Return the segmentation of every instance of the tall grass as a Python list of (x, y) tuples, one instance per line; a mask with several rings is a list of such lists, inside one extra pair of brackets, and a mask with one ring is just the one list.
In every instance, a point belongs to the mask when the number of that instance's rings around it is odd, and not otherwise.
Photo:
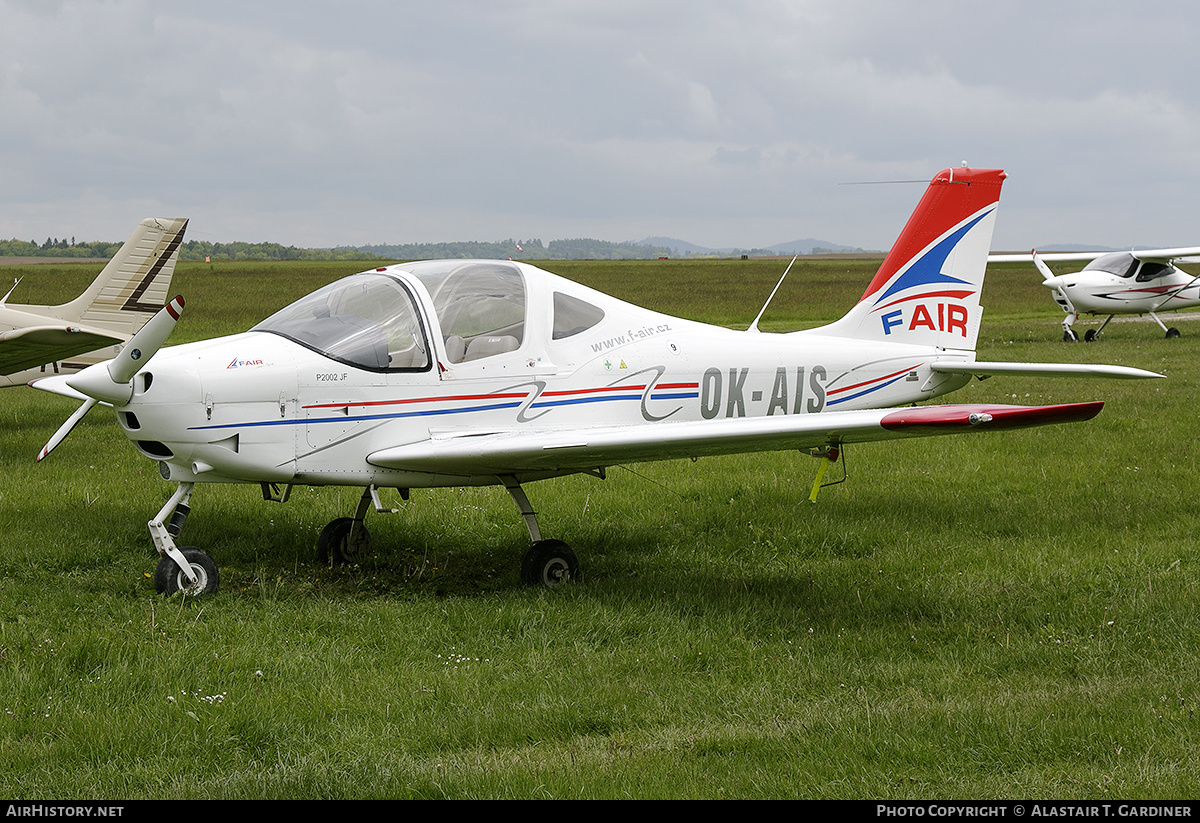
[[(369, 518), (378, 551), (357, 568), (328, 569), (315, 561), (312, 545), (320, 526), (354, 507), (354, 489), (303, 489), (286, 505), (263, 503), (256, 487), (204, 487), (197, 492), (184, 537), (211, 552), (222, 568), (222, 592), (203, 600), (163, 599), (153, 593), (153, 558), (145, 523), (170, 493), (150, 462), (134, 454), (108, 414), (96, 411), (41, 465), (32, 458), (74, 404), (24, 388), (0, 392), (0, 791), (9, 798), (701, 797), (974, 798), (1194, 797), (1200, 789), (1196, 513), (1197, 322), (1181, 321), (1182, 339), (1166, 342), (1152, 323), (1112, 323), (1100, 344), (1059, 343), (1058, 315), (1033, 271), (1010, 266), (988, 281), (981, 359), (1118, 362), (1162, 371), (1168, 381), (1144, 382), (998, 378), (970, 384), (952, 400), (1033, 403), (1105, 399), (1105, 411), (1091, 423), (1002, 434), (876, 444), (847, 450), (848, 481), (806, 502), (815, 461), (791, 452), (611, 469), (607, 481), (567, 477), (528, 487), (546, 533), (569, 541), (581, 555), (585, 580), (554, 594), (520, 586), (517, 565), (528, 538), (507, 495), (496, 489), (414, 491), (410, 501), (384, 496), (400, 513)], [(787, 261), (551, 264), (547, 267), (655, 308), (739, 327), (752, 320)], [(179, 340), (241, 330), (300, 294), (357, 267), (343, 264), (180, 264), (176, 287), (188, 300)], [(767, 315), (773, 324), (813, 324), (837, 318), (862, 292), (871, 271), (842, 272), (834, 262), (788, 282)], [(83, 267), (31, 268), (13, 300), (56, 303), (91, 278)], [(61, 282), (65, 294), (33, 297), (43, 278)]]

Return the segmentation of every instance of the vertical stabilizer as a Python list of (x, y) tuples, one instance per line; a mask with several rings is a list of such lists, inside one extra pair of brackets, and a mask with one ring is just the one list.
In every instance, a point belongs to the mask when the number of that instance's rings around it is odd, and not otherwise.
[(956, 168), (940, 171), (932, 180), (926, 192), (859, 302), (845, 317), (819, 331), (826, 335), (965, 350), (974, 350), (983, 311), (979, 302), (995, 220), (995, 214), (1005, 173), (997, 169)]
[(113, 329), (127, 337), (140, 329), (151, 316), (163, 307), (169, 295), (170, 284), (188, 221), (184, 218), (146, 218), (141, 223), (84, 293), (73, 301), (55, 308), (54, 314), (66, 320)]

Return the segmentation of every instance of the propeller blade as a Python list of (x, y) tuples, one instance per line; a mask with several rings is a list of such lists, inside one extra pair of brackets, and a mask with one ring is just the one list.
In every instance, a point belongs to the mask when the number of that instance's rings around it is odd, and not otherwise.
[(116, 357), (109, 361), (93, 365), (67, 378), (66, 382), (69, 387), (87, 396), (117, 405), (123, 405), (129, 402), (133, 390), (130, 382), (135, 373), (149, 361), (167, 339), (180, 315), (184, 302), (182, 296), (176, 296), (131, 337)]
[(1032, 253), (1032, 259), (1036, 267), (1045, 280), (1050, 280), (1055, 277), (1055, 276), (1044, 261), (1039, 257), (1035, 249)]
[(182, 311), (184, 303), (182, 296), (176, 296), (162, 309), (151, 318), (129, 341), (122, 349), (120, 353), (108, 363), (108, 372), (115, 383), (126, 383), (154, 355), (167, 339), (174, 327)]
[(1050, 288), (1065, 305), (1064, 310), (1073, 315), (1078, 315), (1065, 287), (1063, 278), (1056, 276), (1046, 263), (1039, 257), (1035, 249), (1031, 253), (1035, 266), (1044, 278), (1044, 285)]
[(35, 462), (40, 462), (56, 447), (64, 440), (74, 427), (99, 401), (94, 398), (88, 398), (64, 423), (55, 433), (43, 448), (37, 457)]

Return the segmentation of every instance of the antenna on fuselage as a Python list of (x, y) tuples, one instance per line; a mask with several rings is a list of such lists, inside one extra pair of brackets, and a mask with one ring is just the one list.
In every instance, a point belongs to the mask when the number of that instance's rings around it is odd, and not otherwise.
[(759, 332), (758, 323), (765, 312), (769, 304), (782, 284), (787, 275), (798, 256), (797, 254), (791, 261), (762, 308), (750, 326), (747, 330), (751, 332)]

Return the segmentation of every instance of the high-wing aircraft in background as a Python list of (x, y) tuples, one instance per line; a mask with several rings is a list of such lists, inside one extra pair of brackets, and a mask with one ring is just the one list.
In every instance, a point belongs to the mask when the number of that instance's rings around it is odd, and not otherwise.
[[(1163, 330), (1167, 338), (1179, 337), (1178, 329), (1167, 327), (1157, 313), (1200, 306), (1200, 276), (1188, 274), (1174, 264), (1200, 254), (1200, 246), (1123, 252), (1063, 252), (1016, 254), (989, 254), (988, 262), (1032, 261), (1042, 275), (1056, 302), (1066, 314), (1062, 324), (1065, 342), (1077, 342), (1078, 336), (1072, 326), (1081, 314), (1106, 316), (1099, 328), (1086, 330), (1084, 339), (1093, 342), (1115, 315), (1149, 315)], [(1056, 276), (1045, 261), (1090, 261), (1082, 270)]]
[(886, 408), (927, 400), (964, 386), (973, 375), (1079, 375), (1141, 378), (1162, 376), (1129, 367), (976, 361), (975, 347), (982, 311), (978, 303), (1004, 172), (961, 168), (938, 173), (863, 296), (844, 318), (822, 328), (780, 334), (716, 327), (640, 308), (526, 264), (508, 261), (428, 261), (387, 266), (341, 279), (287, 306), (242, 334), (161, 349), (184, 304), (176, 297), (112, 360), (71, 376), (38, 380), (35, 387), (88, 398), (38, 455), (43, 459), (92, 405), (112, 404), (124, 435), (178, 488), (148, 526), (160, 556), (155, 585), (163, 593), (214, 591), (220, 578), (216, 564), (200, 549), (175, 545), (196, 483), (258, 483), (266, 500), (286, 501), (294, 485), (351, 485), (364, 490), (354, 515), (329, 522), (317, 540), (319, 553), (332, 562), (354, 560), (372, 546), (363, 518), (371, 507), (383, 512), (377, 489), (498, 485), (509, 491), (533, 541), (520, 566), (525, 583), (555, 586), (579, 575), (579, 558), (562, 540), (544, 539), (522, 484), (577, 472), (601, 478), (615, 464), (768, 450), (819, 449), (820, 475), (848, 444), (886, 439), (1001, 430), (1089, 419), (1100, 411), (1100, 402), (1049, 406), (955, 405)]
[(22, 386), (53, 373), (72, 373), (93, 364), (107, 360), (166, 303), (187, 219), (144, 219), (83, 294), (68, 303), (54, 306), (8, 304), (12, 289), (0, 300), (0, 387)]

